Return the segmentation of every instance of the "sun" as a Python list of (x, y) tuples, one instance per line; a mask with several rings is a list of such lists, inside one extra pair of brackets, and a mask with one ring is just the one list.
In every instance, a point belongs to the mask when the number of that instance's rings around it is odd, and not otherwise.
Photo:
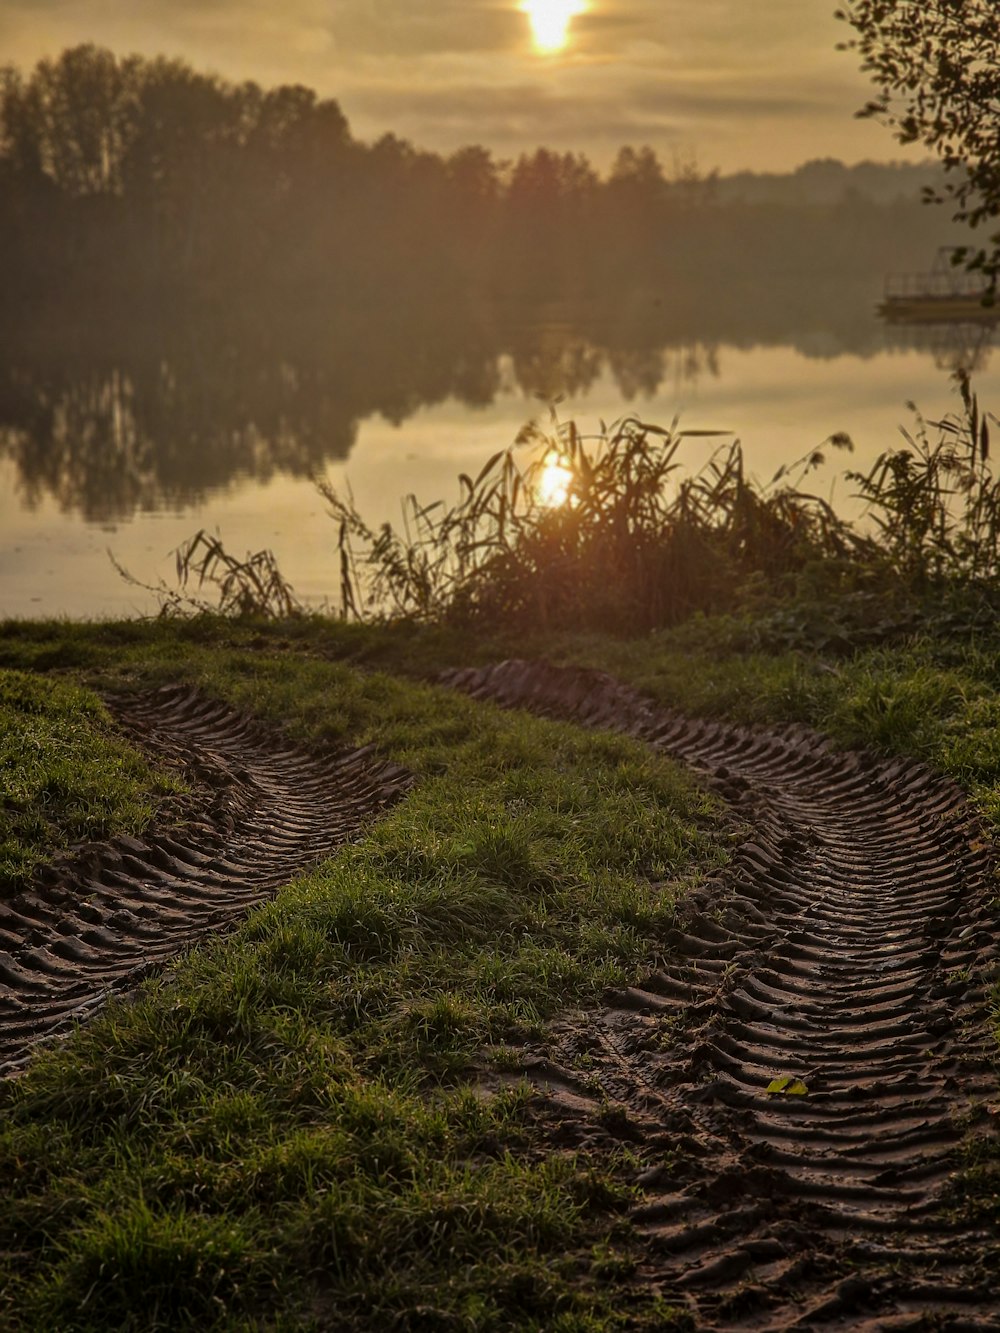
[(566, 45), (570, 20), (586, 10), (586, 0), (523, 0), (520, 9), (529, 16), (536, 49), (542, 52), (553, 52), (561, 49)]

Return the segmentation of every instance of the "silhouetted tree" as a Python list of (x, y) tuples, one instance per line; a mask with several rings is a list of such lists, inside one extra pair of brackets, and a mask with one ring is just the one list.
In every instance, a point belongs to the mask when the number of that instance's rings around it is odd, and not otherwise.
[(477, 281), (489, 267), (497, 243), (499, 210), (502, 188), (499, 168), (488, 151), (477, 145), (469, 145), (455, 152), (447, 160), (445, 165), (449, 187), (449, 219), (464, 277), (467, 282)]
[(610, 208), (630, 230), (630, 240), (649, 239), (651, 232), (663, 219), (667, 194), (667, 187), (660, 162), (653, 149), (647, 146), (638, 150), (626, 145), (618, 153), (609, 175), (605, 192)]
[[(900, 178), (888, 171), (877, 205), (855, 169), (821, 161), (783, 179), (746, 176), (729, 194), (688, 160), (665, 171), (651, 147), (623, 147), (603, 180), (584, 156), (541, 148), (504, 164), (475, 144), (443, 158), (389, 133), (371, 145), (354, 139), (339, 105), (298, 84), (266, 89), (197, 72), (178, 59), (125, 57), (86, 44), (39, 63), (29, 75), (0, 70), (0, 282), (8, 331), (22, 319), (60, 321), (64, 311), (123, 328), (147, 321), (152, 310), (181, 322), (233, 308), (264, 324), (308, 308), (334, 312), (374, 331), (379, 321), (446, 305), (461, 315), (514, 299), (551, 322), (559, 305), (589, 299), (637, 310), (662, 301), (691, 319), (712, 289), (731, 302), (733, 292), (764, 284), (773, 307), (777, 281), (814, 282), (837, 269), (874, 273), (906, 262), (904, 247), (924, 234), (894, 201)], [(474, 396), (488, 381), (477, 362), (467, 378)], [(570, 377), (583, 384), (590, 370), (573, 365)], [(401, 413), (413, 396), (404, 387), (398, 395)]]
[(599, 179), (585, 156), (540, 148), (532, 154), (522, 154), (510, 170), (504, 195), (502, 212), (504, 275), (507, 283), (523, 291), (533, 291), (541, 296), (551, 296), (566, 291), (582, 294), (588, 286), (588, 257), (593, 254), (592, 229)]
[(71, 197), (121, 192), (121, 165), (132, 130), (132, 112), (142, 62), (137, 56), (121, 61), (108, 51), (88, 44), (65, 51), (56, 61), (40, 60), (30, 80), (26, 82), (13, 70), (6, 71), (0, 91), (0, 107), (5, 151), (19, 171), (41, 171)]
[(157, 60), (146, 66), (135, 110), (135, 126), (123, 171), (127, 207), (134, 213), (136, 237), (149, 236), (156, 273), (164, 277), (183, 276), (195, 279), (230, 269), (233, 253), (240, 253), (248, 200), (240, 197), (240, 157), (249, 129), (248, 120), (259, 110), (260, 93), (253, 84), (234, 89), (216, 78), (197, 74), (179, 61)]
[[(955, 174), (940, 193), (929, 192), (929, 197), (950, 199), (958, 206), (954, 218), (975, 228), (1000, 218), (1000, 11), (995, 0), (855, 0), (837, 13), (854, 27), (859, 36), (847, 45), (862, 55), (862, 69), (872, 77), (877, 93), (858, 114), (886, 121), (902, 143), (922, 142), (939, 154), (947, 172)], [(1000, 274), (1000, 230), (982, 244), (968, 247), (965, 258), (969, 268), (983, 271), (994, 291)]]

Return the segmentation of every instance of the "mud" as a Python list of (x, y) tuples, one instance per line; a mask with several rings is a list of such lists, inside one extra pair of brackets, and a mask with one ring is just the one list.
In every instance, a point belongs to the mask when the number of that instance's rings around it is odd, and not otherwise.
[(405, 772), (365, 751), (306, 753), (263, 725), (191, 690), (170, 688), (147, 695), (108, 701), (121, 726), (146, 750), (178, 768), (200, 788), (201, 817), (178, 828), (137, 839), (126, 837), (78, 850), (71, 861), (41, 872), (30, 889), (0, 901), (0, 1075), (16, 1071), (39, 1040), (61, 1032), (101, 1007), (110, 995), (131, 989), (141, 978), (204, 937), (232, 927), (254, 905), (267, 899), (301, 870), (328, 857), (402, 794), (411, 781)]
[[(608, 995), (603, 1012), (565, 1019), (545, 1049), (524, 1053), (524, 1072), (546, 1093), (567, 1142), (586, 1142), (596, 1119), (653, 1162), (641, 1179), (646, 1198), (632, 1217), (649, 1242), (640, 1278), (706, 1330), (867, 1329), (1000, 1329), (1000, 1244), (989, 1226), (970, 1228), (950, 1205), (960, 1150), (996, 1133), (998, 1077), (988, 995), (997, 973), (994, 867), (989, 843), (958, 787), (916, 763), (832, 752), (819, 737), (799, 728), (765, 731), (690, 720), (660, 709), (603, 673), (512, 660), (487, 669), (449, 672), (444, 682), (479, 698), (633, 736), (695, 768), (755, 829), (724, 874), (693, 896), (674, 930), (672, 962), (634, 987)], [(788, 1079), (784, 1091), (767, 1091), (774, 1079)]]

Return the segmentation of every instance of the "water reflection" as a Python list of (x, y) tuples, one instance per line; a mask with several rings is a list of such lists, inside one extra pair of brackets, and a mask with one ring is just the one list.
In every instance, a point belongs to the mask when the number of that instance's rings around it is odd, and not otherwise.
[(608, 376), (623, 403), (642, 401), (720, 374), (719, 347), (791, 346), (807, 357), (825, 359), (848, 353), (862, 357), (926, 342), (939, 364), (982, 366), (989, 352), (991, 330), (883, 328), (874, 317), (869, 283), (852, 290), (747, 285), (709, 294), (677, 289), (670, 298), (639, 293), (610, 305), (527, 304), (471, 308), (386, 307), (370, 311), (269, 310), (266, 320), (253, 311), (176, 311), (154, 318), (95, 325), (95, 312), (61, 310), (0, 328), (0, 456), (13, 462), (20, 504), (30, 510), (51, 497), (63, 512), (105, 523), (152, 511), (180, 511), (248, 480), (264, 484), (276, 475), (308, 477), (350, 454), (362, 422), (376, 415), (399, 424), (426, 407), (452, 399), (468, 408), (488, 408), (506, 393), (540, 398), (579, 397)]
[(955, 321), (910, 325), (911, 346), (928, 351), (937, 369), (952, 376), (961, 369), (973, 375), (988, 368), (992, 349), (997, 339), (997, 323), (977, 321), (975, 322)]
[(93, 522), (121, 518), (140, 510), (183, 508), (244, 478), (265, 483), (275, 472), (308, 477), (329, 460), (346, 457), (354, 442), (359, 421), (376, 412), (401, 421), (420, 406), (452, 395), (469, 404), (490, 403), (498, 390), (496, 366), (471, 329), (380, 320), (358, 327), (335, 321), (298, 321), (284, 327), (247, 320), (170, 322), (98, 335), (83, 327), (65, 326), (57, 337), (14, 346), (11, 330), (0, 380), (0, 453), (15, 461), (23, 503), (32, 508), (47, 494)]

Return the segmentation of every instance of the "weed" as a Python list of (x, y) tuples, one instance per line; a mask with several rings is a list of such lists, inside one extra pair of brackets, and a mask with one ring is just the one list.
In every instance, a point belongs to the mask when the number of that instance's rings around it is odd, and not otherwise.
[[(993, 475), (990, 459), (990, 423), (999, 424), (993, 414), (981, 413), (966, 370), (956, 375), (963, 408), (962, 415), (950, 414), (938, 422), (926, 422), (913, 404), (909, 404), (916, 417), (916, 434), (903, 430), (908, 449), (884, 451), (867, 474), (849, 473), (847, 477), (857, 483), (878, 533), (878, 562), (890, 573), (912, 588), (923, 589), (946, 578), (975, 582), (994, 579), (1000, 569), (1000, 480)], [(936, 439), (931, 437), (930, 429), (938, 431)]]
[[(324, 482), (320, 487), (339, 526), (342, 613), (346, 616), (406, 617), (459, 623), (528, 624), (538, 627), (589, 626), (623, 630), (673, 623), (696, 610), (731, 606), (737, 588), (754, 570), (774, 579), (793, 573), (818, 556), (845, 557), (861, 542), (822, 500), (784, 481), (791, 472), (780, 470), (781, 488), (761, 488), (746, 475), (741, 445), (734, 440), (693, 477), (680, 478), (679, 446), (688, 438), (722, 432), (666, 429), (629, 417), (589, 438), (573, 422), (561, 423), (553, 413), (548, 431), (532, 422), (521, 431), (514, 445), (489, 459), (477, 477), (460, 476), (461, 498), (452, 509), (407, 497), (401, 534), (388, 525), (374, 532), (346, 499)], [(540, 456), (523, 470), (517, 462), (517, 449), (531, 444)], [(815, 450), (791, 470), (805, 473), (822, 460)], [(550, 488), (553, 469), (558, 470), (558, 495)], [(835, 447), (850, 446), (845, 436), (834, 436)]]
[[(847, 472), (866, 508), (864, 522), (854, 526), (801, 484), (826, 456), (814, 448), (763, 486), (748, 475), (740, 441), (731, 438), (692, 476), (682, 470), (680, 448), (687, 439), (724, 433), (664, 428), (629, 416), (589, 436), (551, 412), (547, 429), (531, 421), (508, 449), (493, 454), (475, 478), (459, 475), (460, 499), (452, 507), (405, 497), (401, 531), (387, 523), (374, 530), (357, 511), (350, 493), (341, 496), (327, 481), (317, 483), (338, 526), (340, 614), (343, 618), (552, 630), (566, 628), (634, 632), (672, 625), (698, 612), (756, 611), (754, 632), (785, 646), (849, 648), (914, 624), (913, 596), (975, 589), (982, 605), (962, 612), (988, 618), (995, 613), (994, 585), (1000, 568), (1000, 484), (990, 464), (990, 414), (981, 411), (966, 372), (957, 373), (962, 412), (930, 423), (917, 414), (916, 432), (903, 431), (907, 448), (883, 452), (868, 473)], [(179, 591), (157, 586), (163, 616), (215, 611), (230, 616), (293, 617), (304, 611), (268, 550), (238, 560), (202, 529), (176, 552)], [(193, 578), (217, 588), (216, 607), (186, 590)], [(850, 450), (850, 437), (838, 431), (824, 444)], [(522, 468), (517, 452), (528, 445), (536, 459)], [(896, 603), (885, 612), (886, 592), (891, 589)], [(772, 617), (760, 623), (762, 605)]]
[[(226, 550), (220, 537), (210, 535), (202, 528), (175, 551), (178, 588), (172, 589), (163, 581), (154, 586), (143, 584), (122, 567), (109, 552), (112, 563), (126, 581), (156, 594), (160, 600), (160, 616), (211, 615), (281, 619), (302, 615), (305, 609), (295, 596), (292, 586), (282, 575), (273, 552), (266, 549), (249, 554), (241, 561)], [(199, 595), (206, 584), (216, 588), (217, 599), (214, 604)], [(196, 577), (199, 596), (188, 593), (188, 584)]]

